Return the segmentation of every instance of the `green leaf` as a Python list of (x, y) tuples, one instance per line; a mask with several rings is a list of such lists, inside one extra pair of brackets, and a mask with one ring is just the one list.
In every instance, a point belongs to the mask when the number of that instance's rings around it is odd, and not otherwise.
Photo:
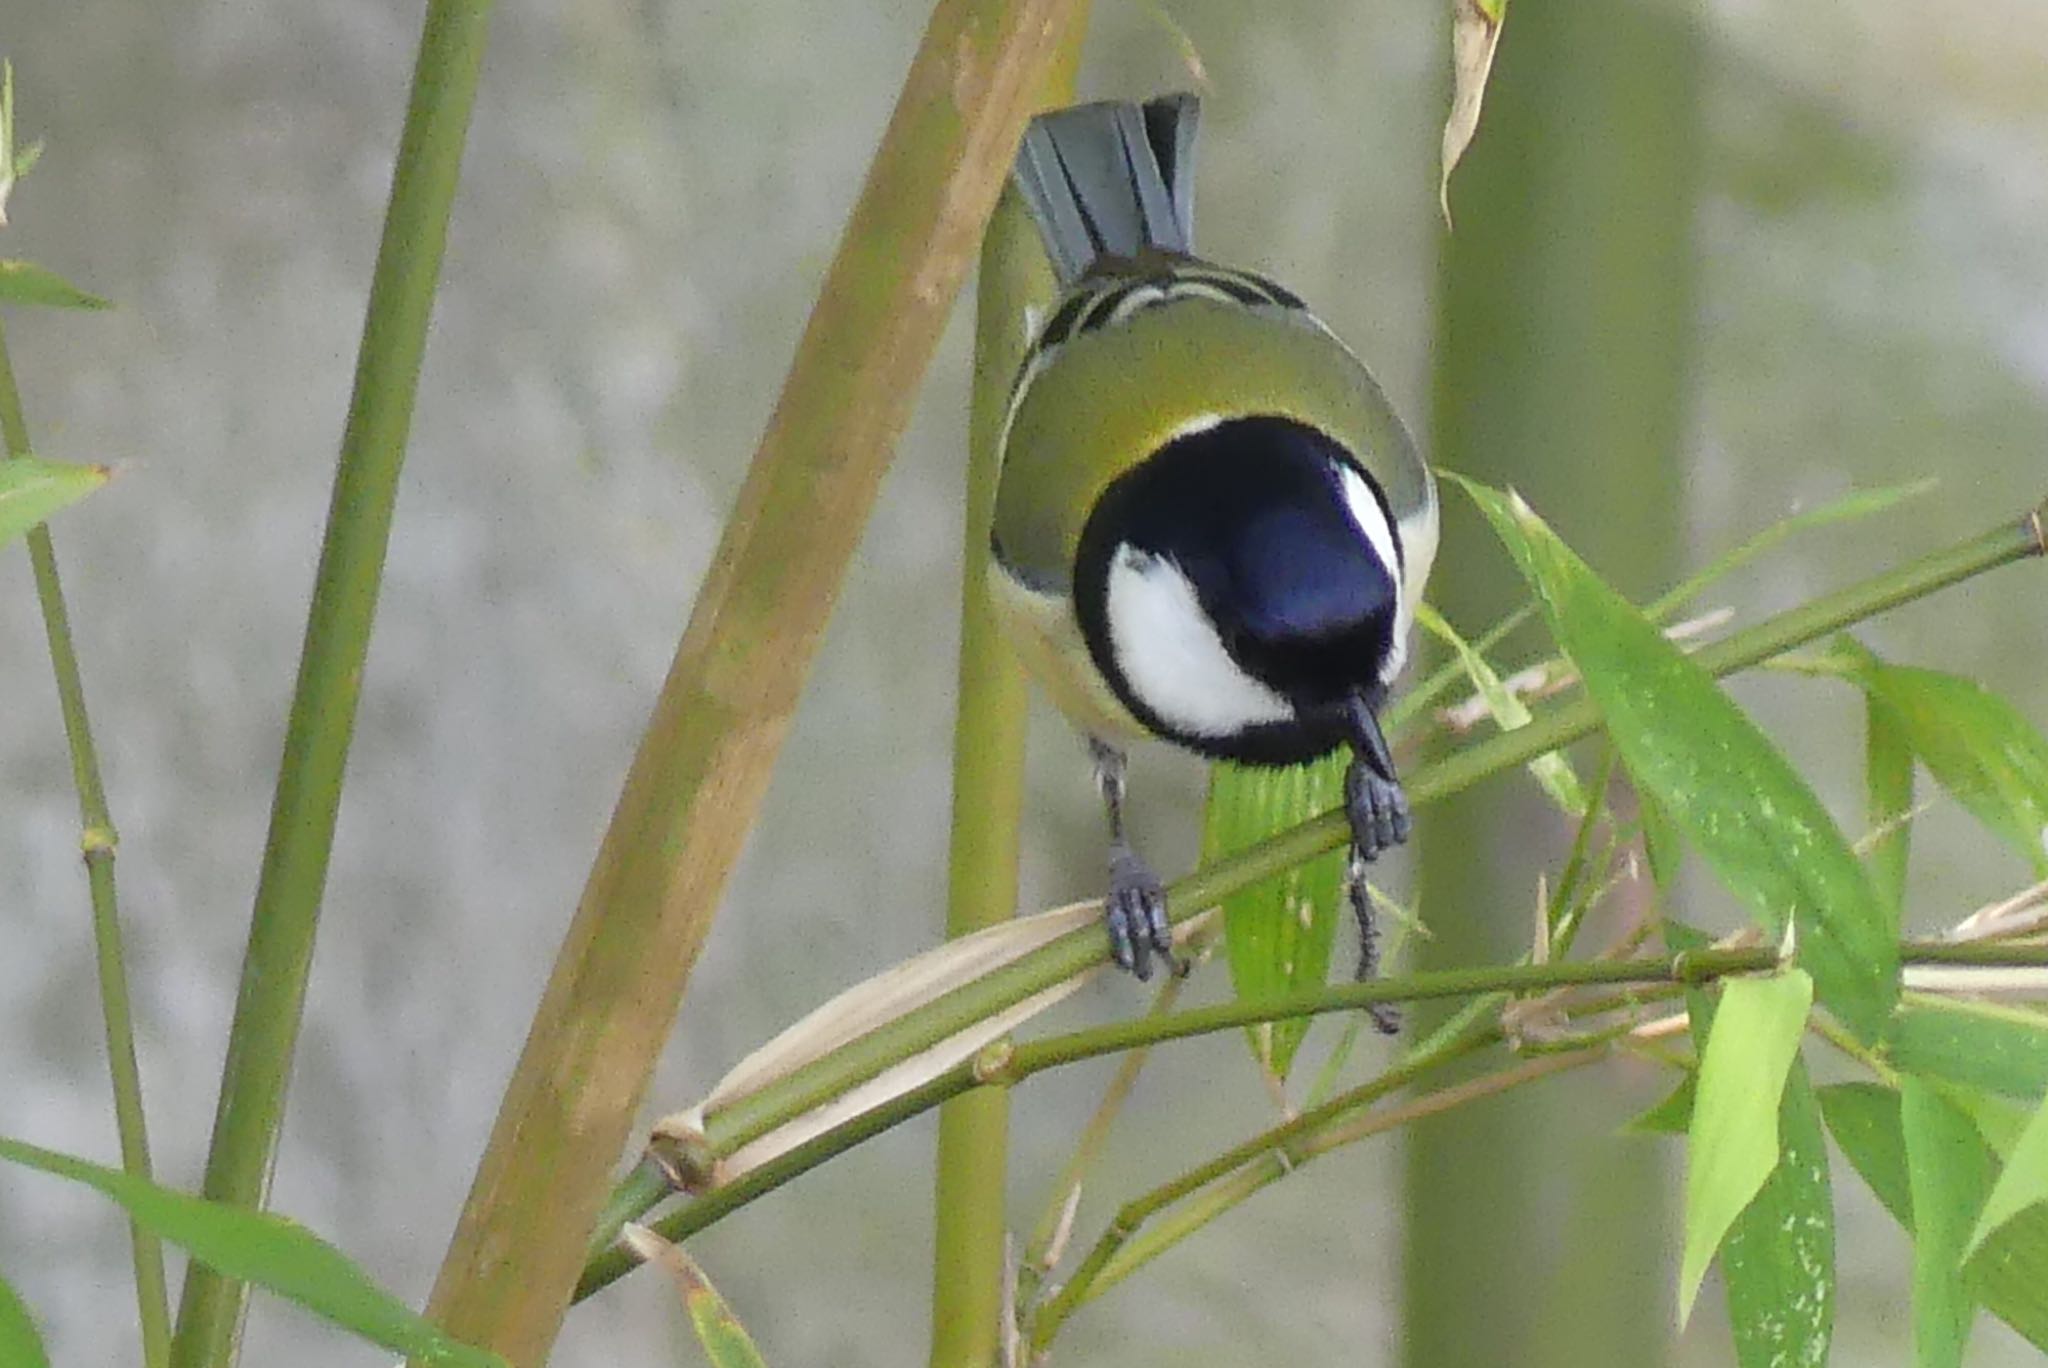
[(1439, 200), (1446, 226), (1451, 222), (1447, 188), (1453, 170), (1476, 135), (1486, 85), (1504, 21), (1507, 0), (1452, 0), (1452, 38), (1453, 96), (1441, 138)]
[(1904, 904), (1911, 835), (1909, 816), (1913, 805), (1914, 771), (1913, 752), (1903, 724), (1890, 707), (1873, 694), (1866, 698), (1866, 818), (1874, 836), (1865, 856), (1874, 889), (1889, 911), (1890, 925), (1896, 934)]
[(0, 259), (0, 303), (92, 310), (111, 308), (108, 300), (80, 289), (47, 269), (25, 261)]
[(1968, 810), (2021, 854), (2041, 876), (2048, 877), (2048, 739), (2006, 700), (1966, 678), (1934, 670), (1886, 664), (1859, 646), (1852, 645), (1837, 650), (1836, 659), (1848, 659), (1847, 676), (1862, 686), (1887, 713), (1934, 778)]
[(30, 530), (64, 507), (80, 499), (107, 482), (110, 473), (104, 466), (81, 466), (47, 462), (29, 455), (0, 461), (0, 546)]
[(1668, 893), (1682, 865), (1684, 852), (1684, 838), (1662, 804), (1651, 794), (1638, 790), (1637, 795), (1639, 815), (1643, 830), (1644, 847), (1654, 885), (1660, 894)]
[(1731, 979), (1725, 986), (1709, 1033), (1701, 1045), (1701, 1067), (1690, 1132), (1685, 1195), (1684, 1243), (1679, 1294), (1681, 1324), (1688, 1318), (1708, 1266), (1734, 1222), (1779, 1164), (1779, 1102), (1812, 1006), (1813, 984), (1808, 975), (1796, 969), (1765, 977)]
[(2021, 1213), (2048, 1200), (2048, 1101), (2044, 1101), (2031, 1117), (2015, 1143), (1977, 1219), (1964, 1254), (1965, 1260), (1974, 1257), (1989, 1236)]
[(48, 1360), (35, 1324), (27, 1309), (4, 1279), (0, 1279), (0, 1363), (12, 1368), (48, 1368)]
[[(1527, 705), (1507, 687), (1496, 671), (1438, 612), (1425, 603), (1417, 606), (1416, 621), (1454, 651), (1474, 689), (1483, 700), (1494, 721), (1503, 732), (1527, 726), (1534, 718)], [(1528, 762), (1528, 769), (1552, 800), (1570, 816), (1584, 817), (1589, 805), (1583, 786), (1562, 751), (1550, 751)]]
[(1666, 593), (1645, 609), (1649, 618), (1663, 620), (1709, 586), (1799, 532), (1818, 527), (1858, 520), (1892, 509), (1935, 488), (1939, 481), (1930, 478), (1908, 484), (1851, 492), (1841, 498), (1780, 520), (1759, 532)]
[(1915, 997), (1902, 1004), (1888, 1056), (1900, 1069), (1987, 1090), (2031, 1104), (2048, 1092), (2048, 1017), (2026, 1009), (1988, 1004)]
[(0, 1138), (0, 1157), (92, 1187), (121, 1205), (145, 1229), (184, 1248), (192, 1257), (225, 1276), (261, 1286), (390, 1351), (446, 1368), (506, 1368), (497, 1355), (459, 1343), (376, 1285), (338, 1250), (296, 1223), (276, 1215), (234, 1207), (166, 1189), (124, 1172), (15, 1140)]
[(1961, 1368), (1974, 1313), (1974, 1302), (1964, 1277), (1963, 1256), (1973, 1222), (1991, 1184), (1991, 1162), (1971, 1119), (1942, 1096), (1937, 1087), (1909, 1074), (1901, 1082), (1901, 1122), (1914, 1223), (1913, 1300), (1917, 1368)]
[(1635, 1135), (1684, 1135), (1689, 1130), (1696, 1098), (1697, 1079), (1694, 1073), (1686, 1072), (1677, 1086), (1663, 1099), (1624, 1124), (1621, 1133)]
[(679, 1245), (669, 1242), (644, 1227), (628, 1226), (624, 1236), (629, 1246), (645, 1261), (659, 1264), (671, 1274), (682, 1297), (694, 1329), (714, 1368), (767, 1368), (751, 1337), (696, 1263)]
[[(1873, 1084), (1858, 1083), (1833, 1086), (1820, 1090), (1823, 1114), (1839, 1148), (1876, 1196), (1909, 1233), (1914, 1229), (1898, 1093)], [(1992, 1234), (1967, 1267), (1967, 1276), (1986, 1307), (2037, 1347), (2048, 1353), (2048, 1211), (2036, 1206), (2023, 1211)], [(1978, 1161), (1988, 1168), (1994, 1160), (1986, 1149)]]
[(1882, 1038), (1898, 993), (1897, 945), (1885, 910), (1856, 857), (1817, 798), (1769, 740), (1723, 693), (1713, 679), (1586, 566), (1520, 498), (1459, 479), (1489, 520), (1542, 600), (1558, 642), (1574, 661), (1638, 787), (1658, 800), (1727, 886), (1746, 902), (1774, 936), (1782, 934), (1787, 913), (1796, 931), (1799, 961), (1811, 972), (1822, 1002), (1862, 1040)]
[(1795, 1055), (1779, 1107), (1779, 1159), (1768, 1180), (1731, 1226), (1722, 1245), (1720, 1257), (1737, 1360), (1743, 1368), (1819, 1368), (1828, 1361), (1835, 1307), (1835, 1233), (1827, 1151), (1819, 1106), (1805, 1070)]
[[(1223, 901), (1224, 935), (1234, 990), (1240, 1001), (1257, 1004), (1327, 983), (1343, 888), (1345, 854), (1339, 849), (1246, 888)], [(1246, 848), (1342, 803), (1345, 757), (1340, 753), (1305, 766), (1277, 769), (1216, 764), (1211, 770), (1202, 849), (1205, 864)], [(1313, 1019), (1302, 1017), (1261, 1024), (1248, 1031), (1255, 1058), (1274, 1078), (1284, 1081)]]

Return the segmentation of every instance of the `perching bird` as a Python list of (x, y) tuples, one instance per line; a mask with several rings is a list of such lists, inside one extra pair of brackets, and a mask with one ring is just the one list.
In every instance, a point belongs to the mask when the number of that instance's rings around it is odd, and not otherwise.
[(1199, 102), (1189, 94), (1147, 101), (1094, 103), (1041, 115), (1027, 129), (1013, 174), (1064, 291), (1016, 377), (1002, 441), (1002, 470), (992, 532), (991, 584), (997, 614), (1031, 672), (1090, 738), (1111, 832), (1107, 929), (1116, 962), (1145, 979), (1154, 953), (1175, 964), (1162, 886), (1122, 832), (1126, 741), (1156, 736), (1210, 758), (1270, 766), (1299, 764), (1347, 744), (1355, 753), (1344, 786), (1352, 836), (1352, 901), (1363, 932), (1360, 978), (1374, 968), (1373, 925), (1358, 866), (1409, 836), (1409, 810), (1376, 715), (1405, 659), (1407, 638), (1438, 539), (1435, 485), (1412, 440), (1367, 369), (1295, 295), (1263, 277), (1209, 263), (1192, 254), (1192, 151)]

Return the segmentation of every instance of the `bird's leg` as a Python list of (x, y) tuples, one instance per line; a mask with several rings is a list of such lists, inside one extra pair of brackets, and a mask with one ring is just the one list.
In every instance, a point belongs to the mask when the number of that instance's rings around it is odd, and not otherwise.
[[(1352, 834), (1346, 883), (1362, 941), (1356, 977), (1362, 981), (1375, 975), (1378, 965), (1377, 926), (1365, 869), (1384, 850), (1406, 841), (1412, 828), (1407, 800), (1396, 776), (1391, 753), (1373, 707), (1385, 694), (1375, 689), (1373, 697), (1355, 692), (1347, 702), (1346, 715), (1354, 756), (1345, 781), (1346, 811)], [(1381, 1032), (1395, 1035), (1400, 1029), (1400, 1012), (1390, 1004), (1376, 1004), (1368, 1010)]]
[(1163, 885), (1130, 844), (1123, 829), (1122, 806), (1126, 788), (1126, 757), (1120, 749), (1091, 736), (1089, 745), (1110, 828), (1109, 870), (1110, 884), (1105, 906), (1105, 919), (1115, 962), (1142, 980), (1150, 978), (1152, 953), (1156, 951), (1176, 974), (1186, 973), (1186, 965), (1175, 956)]

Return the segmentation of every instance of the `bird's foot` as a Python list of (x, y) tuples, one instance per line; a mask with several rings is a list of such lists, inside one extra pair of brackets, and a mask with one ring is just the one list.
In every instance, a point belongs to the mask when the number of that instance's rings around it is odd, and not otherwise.
[(1412, 824), (1406, 795), (1398, 781), (1382, 774), (1362, 756), (1353, 760), (1347, 772), (1345, 784), (1346, 811), (1352, 835), (1352, 848), (1359, 860), (1370, 863), (1382, 852), (1409, 839)]
[(1155, 951), (1176, 975), (1184, 975), (1189, 967), (1175, 954), (1164, 887), (1141, 858), (1126, 845), (1120, 843), (1112, 849), (1110, 861), (1110, 887), (1105, 906), (1105, 918), (1113, 958), (1119, 966), (1146, 981), (1150, 976)]
[[(1377, 918), (1366, 876), (1367, 864), (1374, 856), (1366, 854), (1363, 845), (1354, 839), (1347, 870), (1346, 887), (1360, 934), (1360, 952), (1355, 977), (1360, 982), (1375, 978), (1379, 965), (1379, 951)], [(1397, 1005), (1390, 1003), (1372, 1003), (1365, 1008), (1379, 1033), (1391, 1036), (1399, 1034), (1402, 1027), (1402, 1013)], [(1403, 800), (1400, 807), (1402, 818), (1401, 840), (1406, 836), (1406, 808)], [(1399, 785), (1390, 785), (1395, 798), (1400, 799)], [(1358, 829), (1354, 807), (1354, 832)]]

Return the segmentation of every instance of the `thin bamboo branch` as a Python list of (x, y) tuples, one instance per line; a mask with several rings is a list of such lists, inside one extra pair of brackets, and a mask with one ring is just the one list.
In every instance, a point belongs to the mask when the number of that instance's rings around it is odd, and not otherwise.
[[(485, 44), (490, 0), (429, 0), (368, 306), (291, 709), (203, 1186), (207, 1198), (249, 1207), (261, 1205), (273, 1167), (367, 651), (454, 193)], [(188, 1268), (173, 1355), (180, 1368), (222, 1368), (233, 1356), (246, 1298), (246, 1288), (194, 1260)]]
[[(1105, 1025), (1018, 1046), (999, 1045), (787, 1151), (725, 1186), (712, 1188), (650, 1226), (664, 1238), (677, 1243), (850, 1148), (973, 1088), (1012, 1086), (1048, 1069), (1189, 1037), (1233, 1030), (1271, 1020), (1357, 1010), (1379, 1003), (1546, 993), (1562, 987), (1616, 986), (1654, 990), (1766, 970), (1781, 962), (1776, 947), (1747, 946), (1660, 957), (1501, 966), (1414, 974), (1356, 983), (1254, 1003), (1236, 1002)], [(1485, 1032), (1481, 1045), (1500, 1036), (1500, 1026), (1477, 1015), (1422, 1044), (1393, 1069), (1294, 1118), (1277, 1130), (1213, 1161), (1167, 1195), (1178, 1198), (1245, 1162), (1278, 1134), (1289, 1136), (1369, 1102), (1450, 1058), (1461, 1057), (1470, 1041)], [(1955, 962), (1963, 951), (1969, 963), (2020, 966), (2048, 965), (2048, 945), (2017, 944), (1955, 945), (1917, 940), (1900, 945), (1904, 963)], [(635, 1266), (630, 1256), (615, 1247), (594, 1254), (575, 1289), (578, 1301), (607, 1286)], [(1577, 1008), (1582, 1015), (1627, 1008), (1654, 1000), (1656, 992), (1626, 991)], [(1610, 1041), (1612, 1033), (1596, 1033), (1561, 1043), (1567, 1050)]]
[[(153, 1180), (113, 864), (118, 840), (107, 802), (51, 533), (46, 525), (31, 529), (26, 538), (67, 740), (81, 823), (81, 848), (86, 868), (99, 984), (122, 1165), (130, 1175)], [(171, 1337), (167, 1282), (160, 1240), (133, 1221), (129, 1222), (143, 1357), (147, 1368), (165, 1368), (170, 1359)], [(0, 328), (0, 440), (8, 459), (27, 456), (32, 448), (4, 334)]]
[(731, 867), (752, 824), (846, 567), (1021, 132), (1079, 0), (939, 0), (654, 709), (485, 1151), (428, 1309), (451, 1332), (528, 1368), (545, 1360), (583, 1261), (586, 1240), (659, 1049), (671, 1026)]
[[(713, 1153), (722, 1155), (942, 1039), (1105, 960), (1108, 952), (1098, 929), (1076, 931), (845, 1046), (707, 1117), (706, 1136)], [(1745, 629), (1702, 649), (1693, 659), (1716, 676), (1728, 674), (1981, 573), (2042, 553), (2037, 527), (2029, 514)], [(1412, 804), (1427, 804), (1594, 732), (1599, 715), (1583, 698), (1539, 717), (1528, 726), (1488, 738), (1414, 771), (1407, 786)], [(1344, 813), (1332, 811), (1184, 878), (1168, 890), (1171, 915), (1176, 922), (1200, 914), (1229, 894), (1337, 846), (1349, 837)]]

